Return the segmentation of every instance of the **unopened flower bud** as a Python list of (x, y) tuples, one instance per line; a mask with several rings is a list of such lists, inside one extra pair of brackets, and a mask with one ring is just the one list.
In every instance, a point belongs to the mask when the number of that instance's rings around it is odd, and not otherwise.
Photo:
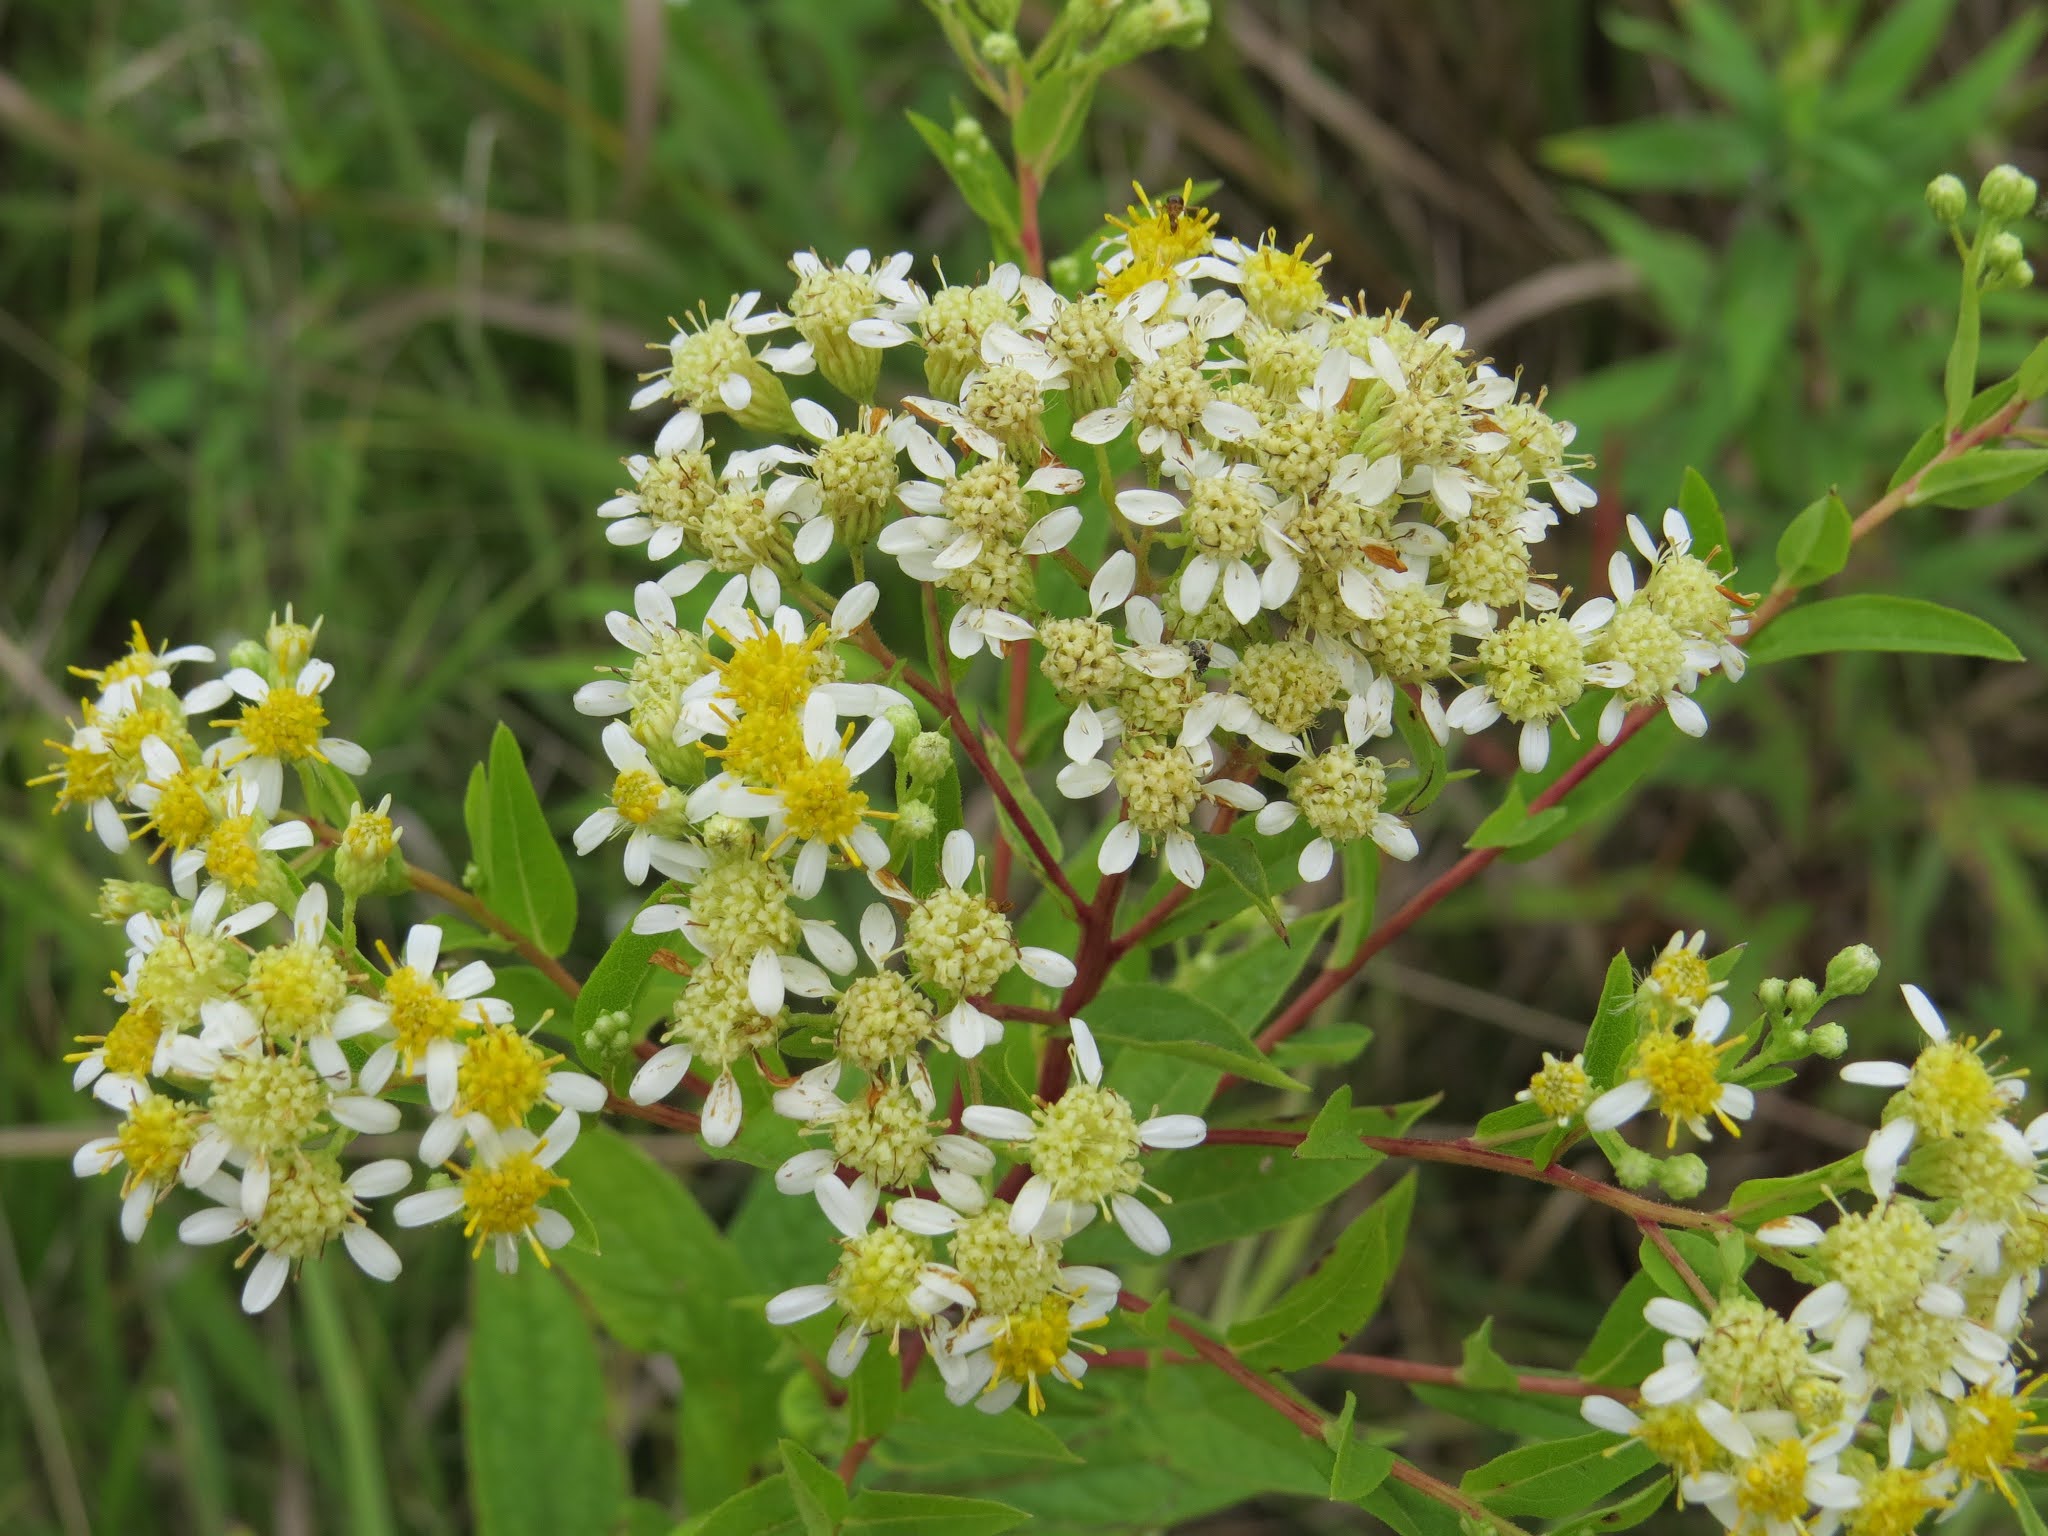
[(928, 731), (917, 733), (904, 752), (903, 764), (912, 780), (922, 785), (941, 781), (954, 767), (950, 739), (943, 732)]
[(583, 1034), (582, 1043), (586, 1054), (593, 1062), (601, 1064), (607, 1069), (626, 1054), (630, 1046), (631, 1014), (626, 1010), (613, 1010), (598, 1015)]
[(897, 832), (908, 841), (921, 841), (932, 836), (937, 831), (937, 816), (935, 810), (928, 802), (913, 800), (902, 803), (898, 810)]
[(227, 663), (231, 668), (238, 667), (254, 671), (268, 679), (272, 677), (274, 665), (270, 651), (263, 643), (252, 639), (246, 639), (236, 643), (228, 652)]
[(2003, 224), (2028, 217), (2032, 212), (2039, 192), (2035, 181), (2010, 164), (2000, 164), (1986, 174), (1979, 188), (1979, 202), (1986, 216)]
[(1773, 1013), (1783, 1012), (1785, 1005), (1786, 984), (1783, 979), (1772, 977), (1759, 984), (1757, 995), (1760, 1005), (1767, 1011)]
[(1787, 1012), (1796, 1018), (1803, 1019), (1809, 1017), (1818, 1004), (1819, 990), (1810, 979), (1797, 976), (1785, 985), (1785, 1005)]
[(1689, 1200), (1697, 1198), (1706, 1188), (1708, 1169), (1703, 1159), (1694, 1154), (1685, 1154), (1664, 1160), (1658, 1170), (1657, 1179), (1664, 1191), (1675, 1200)]
[(1614, 1161), (1614, 1170), (1618, 1182), (1626, 1188), (1637, 1189), (1645, 1187), (1656, 1177), (1658, 1160), (1651, 1155), (1634, 1148), (1625, 1148)]
[(401, 889), (406, 885), (403, 861), (397, 853), (402, 830), (395, 827), (388, 813), (391, 802), (388, 794), (377, 807), (367, 809), (359, 804), (355, 805), (334, 856), (333, 869), (335, 880), (346, 896), (360, 898), (380, 890)]
[(884, 717), (890, 722), (894, 733), (893, 750), (899, 754), (906, 753), (923, 728), (915, 709), (907, 704), (896, 704), (887, 710)]
[(1882, 967), (1879, 957), (1873, 948), (1866, 944), (1858, 944), (1843, 949), (1830, 960), (1825, 975), (1825, 987), (1829, 993), (1838, 996), (1860, 995), (1872, 985)]
[(318, 626), (309, 626), (293, 621), (288, 610), (284, 621), (273, 621), (266, 630), (265, 648), (275, 664), (279, 677), (288, 680), (294, 678), (311, 657)]
[(1829, 1022), (1817, 1026), (1809, 1032), (1809, 1044), (1812, 1051), (1823, 1058), (1836, 1059), (1845, 1053), (1849, 1043), (1848, 1032), (1841, 1023)]
[(1945, 173), (1932, 179), (1925, 189), (1926, 204), (1938, 222), (1945, 226), (1955, 226), (1960, 220), (1967, 208), (1967, 192), (1961, 180), (1952, 174)]
[(1987, 242), (1985, 256), (1985, 268), (1988, 278), (1997, 279), (2026, 259), (2024, 247), (2017, 235), (2007, 231), (1995, 235)]
[(150, 882), (110, 879), (101, 883), (97, 912), (103, 921), (119, 923), (140, 912), (160, 913), (169, 910), (175, 901), (174, 893), (166, 887)]
[(1022, 62), (1023, 52), (1014, 33), (1006, 31), (996, 31), (985, 35), (980, 42), (979, 50), (983, 59), (992, 66), (999, 69), (1005, 69)]
[(1171, 47), (1191, 48), (1200, 45), (1206, 35), (1210, 20), (1209, 0), (1126, 0), (1107, 32), (1095, 61), (1103, 68), (1113, 67), (1151, 51)]

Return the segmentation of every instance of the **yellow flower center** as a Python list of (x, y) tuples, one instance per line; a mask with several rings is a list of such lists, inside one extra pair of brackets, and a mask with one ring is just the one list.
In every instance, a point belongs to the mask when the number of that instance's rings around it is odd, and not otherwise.
[(1081, 1381), (1063, 1363), (1073, 1341), (1069, 1299), (1063, 1293), (1051, 1292), (1035, 1306), (1010, 1315), (989, 1346), (993, 1369), (990, 1388), (1008, 1379), (1025, 1384), (1029, 1411), (1035, 1415), (1044, 1408), (1044, 1396), (1038, 1380), (1044, 1375), (1055, 1375), (1078, 1387)]
[(1712, 984), (1706, 960), (1688, 949), (1681, 948), (1663, 955), (1651, 966), (1649, 979), (1668, 999), (1689, 1011), (1697, 1011), (1711, 995)]
[(1864, 1485), (1861, 1504), (1847, 1515), (1846, 1529), (1850, 1536), (1914, 1536), (1926, 1514), (1945, 1507), (1948, 1501), (1928, 1489), (1925, 1472), (1903, 1467), (1882, 1469)]
[(246, 987), (272, 1041), (288, 1042), (306, 1035), (324, 1033), (347, 995), (347, 976), (341, 964), (324, 945), (302, 945), (295, 942), (266, 949), (252, 958)]
[(739, 779), (765, 785), (776, 785), (801, 766), (806, 757), (800, 725), (795, 715), (779, 710), (765, 710), (745, 715), (728, 728), (723, 748), (706, 748), (706, 755), (722, 758), (727, 771)]
[(102, 726), (110, 755), (117, 765), (134, 765), (139, 758), (142, 742), (152, 735), (169, 742), (183, 734), (183, 718), (162, 705), (145, 704), (112, 719), (102, 719)]
[(163, 1026), (154, 1011), (145, 1006), (130, 1006), (111, 1028), (102, 1045), (103, 1058), (107, 1071), (119, 1076), (142, 1078), (151, 1071)]
[[(462, 1173), (462, 1192), (466, 1214), (464, 1233), (477, 1239), (472, 1255), (480, 1254), (487, 1239), (530, 1234), (541, 1200), (555, 1188), (566, 1187), (567, 1181), (539, 1163), (531, 1151), (519, 1150), (508, 1154), (491, 1163), (476, 1163)], [(543, 1264), (549, 1263), (545, 1252), (535, 1240), (534, 1247)]]
[(470, 1043), (458, 1070), (458, 1109), (465, 1113), (480, 1113), (501, 1129), (523, 1123), (545, 1091), (550, 1067), (563, 1058), (547, 1054), (511, 1025), (485, 1027)]
[(2005, 1394), (1988, 1384), (1974, 1387), (1959, 1403), (1951, 1425), (1946, 1460), (1967, 1482), (1990, 1482), (2011, 1502), (2016, 1496), (2004, 1473), (2025, 1458), (2021, 1438), (2048, 1433), (2048, 1426), (2037, 1426), (2037, 1415), (2027, 1400), (2047, 1377), (2036, 1377), (2017, 1393)]
[(37, 778), (33, 783), (58, 782), (58, 810), (69, 804), (85, 804), (113, 797), (117, 788), (115, 764), (110, 754), (87, 747), (81, 747), (50, 740), (44, 744), (60, 752), (61, 760), (50, 774)]
[(815, 839), (844, 844), (860, 824), (868, 804), (868, 796), (852, 787), (852, 775), (841, 757), (834, 756), (806, 761), (781, 782), (788, 835), (804, 841)]
[(829, 641), (829, 632), (820, 625), (794, 645), (773, 630), (741, 641), (721, 630), (714, 630), (734, 646), (732, 657), (712, 664), (721, 672), (723, 696), (732, 700), (743, 714), (766, 710), (795, 716), (811, 691), (813, 666), (818, 653)]
[(1694, 1035), (1660, 1030), (1651, 1032), (1639, 1043), (1637, 1060), (1631, 1075), (1649, 1084), (1656, 1107), (1669, 1121), (1667, 1145), (1674, 1144), (1679, 1124), (1693, 1124), (1712, 1112), (1732, 1134), (1739, 1134), (1737, 1127), (1717, 1108), (1722, 1088), (1717, 1076), (1720, 1054), (1740, 1043), (1740, 1039), (1715, 1045)]
[(1975, 1040), (1951, 1040), (1928, 1045), (1915, 1061), (1911, 1080), (1904, 1090), (1915, 1124), (1932, 1136), (1954, 1136), (1985, 1128), (2000, 1115), (2002, 1106), (1995, 1079), (1984, 1063)]
[(1638, 1438), (1660, 1462), (1685, 1476), (1695, 1476), (1715, 1463), (1723, 1455), (1717, 1443), (1688, 1406), (1675, 1405), (1650, 1409), (1642, 1414)]
[(248, 815), (223, 819), (217, 823), (207, 841), (205, 868), (210, 875), (238, 895), (246, 895), (259, 884), (263, 871), (262, 851), (258, 842), (260, 831), (256, 818)]
[(1760, 1518), (1788, 1522), (1798, 1520), (1810, 1507), (1804, 1486), (1809, 1466), (1806, 1446), (1797, 1439), (1787, 1439), (1762, 1452), (1743, 1467), (1739, 1475), (1736, 1497), (1739, 1508)]
[(875, 1333), (922, 1325), (929, 1315), (919, 1304), (917, 1295), (922, 1273), (932, 1254), (929, 1238), (886, 1225), (842, 1243), (843, 1254), (830, 1279), (845, 1314)]
[(392, 972), (385, 982), (385, 999), (396, 1044), (405, 1061), (407, 1072), (415, 1071), (430, 1044), (437, 1040), (455, 1038), (465, 1026), (460, 1003), (445, 996), (435, 980), (407, 965)]
[(1191, 202), (1193, 187), (1190, 179), (1178, 193), (1168, 195), (1155, 205), (1142, 186), (1134, 186), (1138, 201), (1125, 209), (1125, 217), (1106, 216), (1108, 223), (1123, 232), (1135, 262), (1150, 262), (1168, 271), (1179, 264), (1211, 249), (1217, 214)]
[(215, 798), (223, 788), (224, 778), (215, 767), (203, 763), (185, 767), (159, 786), (160, 796), (147, 824), (163, 842), (178, 851), (194, 846), (206, 838), (216, 820)]
[(1264, 242), (1244, 261), (1240, 291), (1254, 315), (1283, 329), (1290, 329), (1322, 306), (1325, 296), (1319, 270), (1329, 260), (1327, 256), (1311, 259), (1306, 255), (1314, 237), (1303, 238), (1290, 252)]
[(238, 727), (252, 755), (285, 761), (321, 757), (317, 746), (328, 721), (319, 695), (288, 687), (273, 688), (263, 700), (244, 705)]
[(642, 769), (628, 769), (618, 774), (611, 793), (613, 807), (629, 822), (640, 827), (652, 820), (661, 810), (665, 792), (663, 782), (652, 773)]
[(197, 1112), (191, 1107), (164, 1096), (152, 1096), (137, 1103), (120, 1125), (116, 1137), (127, 1171), (121, 1191), (124, 1197), (141, 1183), (166, 1185), (174, 1181), (180, 1164), (190, 1150), (197, 1136)]
[(1545, 1051), (1543, 1067), (1530, 1077), (1527, 1090), (1529, 1099), (1548, 1117), (1561, 1123), (1569, 1120), (1584, 1109), (1591, 1097), (1591, 1084), (1580, 1057), (1560, 1060)]

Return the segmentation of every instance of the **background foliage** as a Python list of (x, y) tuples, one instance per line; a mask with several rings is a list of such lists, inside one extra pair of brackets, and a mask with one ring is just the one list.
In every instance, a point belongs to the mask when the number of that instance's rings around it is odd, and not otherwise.
[[(182, 641), (248, 628), (284, 597), (331, 620), (321, 646), (344, 678), (335, 709), (400, 786), (412, 858), (459, 871), (462, 786), (499, 716), (513, 724), (558, 831), (572, 825), (603, 768), (566, 701), (593, 661), (623, 574), (589, 512), (618, 479), (628, 379), (671, 312), (777, 279), (791, 249), (936, 248), (956, 272), (986, 258), (976, 227), (902, 116), (950, 120), (959, 83), (922, 9), (885, 0), (335, 1), (308, 7), (95, 0), (0, 9), (0, 463), (7, 468), (0, 567), (0, 998), (0, 1306), (15, 1391), (0, 1397), (0, 1527), (12, 1531), (607, 1531), (623, 1489), (649, 1532), (736, 1492), (757, 1460), (809, 1486), (772, 1427), (825, 1411), (813, 1393), (770, 1402), (756, 1298), (807, 1274), (813, 1257), (772, 1197), (740, 1205), (736, 1180), (666, 1137), (580, 1150), (668, 1213), (666, 1247), (606, 1252), (606, 1279), (578, 1273), (616, 1345), (592, 1353), (571, 1294), (541, 1274), (473, 1280), (455, 1244), (414, 1244), (402, 1288), (316, 1265), (292, 1305), (250, 1323), (219, 1264), (188, 1264), (163, 1222), (133, 1251), (63, 1165), (87, 1115), (54, 1060), (100, 1008), (111, 937), (86, 916), (104, 861), (17, 786), (40, 765), (61, 662), (110, 652), (131, 616)], [(1317, 232), (1345, 286), (1467, 322), (1474, 343), (1549, 383), (1602, 465), (1591, 564), (1559, 574), (1590, 591), (1625, 512), (1661, 509), (1693, 464), (1721, 491), (1739, 556), (1759, 570), (1793, 511), (1833, 484), (1858, 505), (1934, 416), (1956, 270), (1918, 198), (1934, 170), (1977, 170), (2042, 136), (2041, 13), (2021, 4), (1318, 4), (1229, 4), (1205, 47), (1121, 70), (1045, 206), (1054, 249), (1084, 247), (1115, 188), (1215, 175), (1227, 225)], [(1510, 1095), (1542, 1046), (1576, 1042), (1617, 947), (1644, 954), (1677, 925), (1750, 940), (1735, 985), (1798, 972), (1859, 937), (2035, 1066), (2048, 955), (2042, 671), (1922, 658), (1838, 656), (1724, 694), (1709, 741), (1665, 760), (1631, 810), (1535, 861), (1500, 866), (1365, 974), (1342, 1014), (1376, 1032), (1348, 1073), (1359, 1104), (1394, 1103), (1450, 1086), (1425, 1123), (1454, 1129)], [(1451, 1361), (1482, 1318), (1515, 1361), (1566, 1367), (1636, 1260), (1612, 1224), (1571, 1203), (1432, 1168), (1364, 1350)], [(1233, 1445), (1293, 1433), (1252, 1404), (1166, 1375), (1092, 1378), (1082, 1408), (1149, 1393), (1147, 1453), (1074, 1467), (1041, 1426), (1008, 1418), (970, 1447), (928, 1380), (906, 1400), (876, 1465), (927, 1466), (1058, 1521), (1112, 1508), (1134, 1526), (1173, 1523), (1263, 1490), (1228, 1484)], [(2043, 655), (2048, 497), (1900, 517), (1846, 579), (1968, 607)], [(1374, 1173), (1333, 1205), (1212, 1255), (1175, 1297), (1222, 1326), (1256, 1317), (1390, 1178)], [(1824, 1161), (1862, 1140), (1815, 1085), (1715, 1159), (1717, 1182)], [(1432, 1409), (1407, 1409), (1405, 1455), (1456, 1474), (1508, 1444)], [(1987, 307), (1986, 374), (2010, 370), (2044, 303), (2004, 294)], [(551, 1448), (549, 1456), (464, 1468), (463, 1413)], [(619, 922), (619, 889), (601, 874), (582, 904), (580, 970)], [(1446, 792), (1455, 825), (1477, 823), (1512, 764), (1473, 754), (1484, 777)], [(1904, 1017), (1878, 994), (1848, 1017), (1863, 1041), (1902, 1035)], [(480, 1367), (498, 1337), (543, 1366), (502, 1381)], [(1280, 1499), (1231, 1527), (1286, 1529), (1319, 1516)], [(1395, 1388), (1371, 1383), (1361, 1417), (1401, 1412)], [(1390, 871), (1383, 906), (1430, 871)]]

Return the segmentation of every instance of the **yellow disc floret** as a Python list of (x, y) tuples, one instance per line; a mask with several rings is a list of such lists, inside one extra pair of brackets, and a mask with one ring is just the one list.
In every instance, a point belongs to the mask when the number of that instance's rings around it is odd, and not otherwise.
[(151, 1095), (134, 1103), (115, 1135), (126, 1170), (121, 1191), (124, 1198), (140, 1185), (168, 1186), (176, 1180), (180, 1166), (197, 1138), (200, 1117), (195, 1107), (162, 1095)]
[(1718, 1107), (1723, 1087), (1717, 1077), (1721, 1055), (1740, 1044), (1741, 1038), (1716, 1044), (1691, 1033), (1656, 1028), (1641, 1039), (1630, 1075), (1648, 1084), (1654, 1105), (1668, 1120), (1667, 1146), (1674, 1145), (1679, 1125), (1694, 1126), (1712, 1113), (1731, 1134), (1740, 1135), (1739, 1127)]
[(252, 755), (287, 761), (322, 757), (318, 744), (328, 722), (320, 696), (288, 687), (271, 689), (264, 699), (245, 704), (236, 727)]
[[(1045, 1400), (1039, 1378), (1053, 1374), (1079, 1388), (1079, 1374), (1065, 1362), (1074, 1342), (1069, 1297), (1055, 1290), (1034, 1306), (1007, 1316), (988, 1348), (993, 1369), (989, 1389), (1011, 1380), (1025, 1386), (1028, 1410), (1034, 1415), (1043, 1410)], [(1082, 1327), (1099, 1326), (1099, 1321)]]
[(2022, 1440), (2048, 1433), (2029, 1398), (2048, 1378), (2037, 1376), (2017, 1392), (2001, 1392), (1995, 1382), (1975, 1386), (1958, 1404), (1951, 1423), (1945, 1460), (1968, 1483), (1991, 1483), (2015, 1506), (2019, 1495), (2005, 1474), (2031, 1458)]
[(1911, 1079), (1901, 1093), (1917, 1126), (1929, 1136), (1946, 1137), (1982, 1130), (2002, 1115), (2003, 1103), (1996, 1080), (1982, 1058), (1976, 1040), (1945, 1040), (1930, 1045), (1922, 1051), (1913, 1066)]
[(551, 1068), (564, 1058), (548, 1053), (512, 1025), (486, 1025), (469, 1044), (457, 1072), (457, 1112), (481, 1114), (500, 1130), (523, 1124), (545, 1092)]
[(542, 1200), (555, 1189), (565, 1187), (569, 1182), (538, 1161), (534, 1150), (521, 1148), (503, 1153), (492, 1161), (479, 1161), (460, 1173), (465, 1218), (464, 1235), (475, 1238), (472, 1257), (480, 1255), (487, 1241), (501, 1237), (526, 1236), (543, 1266), (551, 1262), (533, 1230)]
[(466, 1027), (460, 1003), (445, 996), (435, 979), (409, 966), (399, 966), (386, 978), (384, 997), (395, 1042), (408, 1074), (417, 1070), (433, 1041), (456, 1038)]
[(1736, 1475), (1735, 1499), (1739, 1509), (1765, 1527), (1778, 1530), (1799, 1520), (1810, 1506), (1805, 1487), (1810, 1460), (1806, 1445), (1797, 1438), (1786, 1438), (1764, 1449), (1745, 1463)]

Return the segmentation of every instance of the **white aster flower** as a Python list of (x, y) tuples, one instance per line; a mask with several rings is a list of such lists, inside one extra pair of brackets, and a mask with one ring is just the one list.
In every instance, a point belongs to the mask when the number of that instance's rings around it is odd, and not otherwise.
[(574, 1237), (574, 1225), (561, 1211), (542, 1203), (552, 1191), (568, 1183), (552, 1170), (569, 1145), (545, 1140), (522, 1128), (499, 1131), (477, 1116), (468, 1127), (473, 1146), (472, 1161), (456, 1172), (454, 1182), (405, 1197), (393, 1210), (400, 1227), (422, 1226), (463, 1215), (465, 1235), (474, 1237), (473, 1257), (490, 1245), (497, 1269), (508, 1274), (517, 1270), (522, 1239), (545, 1265), (548, 1250), (561, 1248)]
[(325, 734), (328, 719), (320, 698), (336, 677), (331, 663), (310, 658), (290, 681), (274, 690), (265, 676), (247, 667), (235, 667), (223, 679), (235, 695), (247, 701), (231, 734), (209, 748), (209, 758), (258, 787), (257, 807), (264, 816), (275, 816), (281, 803), (284, 765), (310, 759), (329, 763), (348, 775), (360, 775), (370, 768), (369, 753), (352, 741)]
[(379, 1094), (394, 1074), (403, 1079), (425, 1078), (430, 1106), (444, 1115), (456, 1104), (458, 1072), (472, 1032), (483, 1025), (509, 1023), (515, 1014), (510, 1003), (486, 995), (495, 984), (494, 969), (484, 961), (470, 961), (445, 977), (435, 972), (444, 935), (436, 924), (415, 924), (407, 932), (401, 964), (384, 952), (390, 973), (383, 978), (380, 996), (353, 996), (343, 1005), (337, 1026), (349, 1034), (374, 1033), (386, 1037), (363, 1064), (360, 1080), (366, 1091)]
[(672, 879), (688, 881), (703, 865), (701, 849), (655, 828), (673, 825), (683, 810), (682, 797), (661, 780), (646, 752), (625, 723), (615, 720), (604, 729), (601, 740), (616, 773), (609, 804), (588, 815), (572, 835), (578, 855), (587, 855), (621, 833), (625, 833), (624, 868), (627, 879), (635, 885), (643, 884), (653, 869)]
[(403, 1160), (389, 1159), (364, 1164), (344, 1179), (332, 1156), (301, 1155), (276, 1180), (267, 1210), (258, 1218), (247, 1214), (247, 1202), (231, 1179), (210, 1180), (207, 1190), (218, 1204), (186, 1217), (179, 1227), (180, 1240), (190, 1245), (213, 1245), (247, 1234), (250, 1246), (237, 1260), (238, 1267), (256, 1253), (241, 1294), (241, 1308), (249, 1314), (262, 1313), (277, 1297), (295, 1265), (317, 1256), (337, 1237), (358, 1268), (372, 1279), (389, 1282), (401, 1272), (401, 1261), (388, 1242), (366, 1225), (362, 1212), (365, 1201), (394, 1193), (407, 1183), (411, 1172)]

